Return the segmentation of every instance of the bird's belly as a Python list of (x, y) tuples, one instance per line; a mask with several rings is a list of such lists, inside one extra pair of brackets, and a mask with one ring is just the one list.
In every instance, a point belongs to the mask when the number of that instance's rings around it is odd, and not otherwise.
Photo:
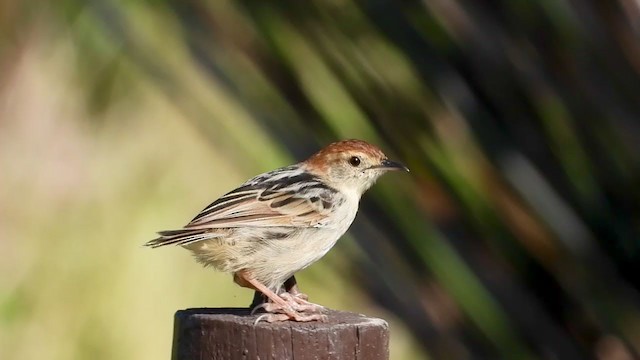
[(243, 267), (248, 270), (259, 281), (274, 290), (280, 287), (282, 283), (296, 272), (307, 267), (321, 258), (333, 247), (342, 234), (324, 229), (299, 229), (289, 237), (270, 241), (260, 247), (260, 251), (256, 251), (251, 258)]
[[(211, 266), (219, 270), (232, 273), (242, 270), (247, 270), (254, 278), (275, 291), (291, 276), (296, 272), (307, 267), (318, 260), (328, 252), (344, 233), (333, 230), (309, 228), (304, 229), (296, 229), (286, 237), (271, 239), (261, 239), (242, 236), (229, 238), (225, 240), (215, 239), (208, 240), (188, 245), (187, 248), (193, 252), (198, 261), (207, 266)], [(282, 229), (287, 232), (292, 229)]]
[(287, 248), (287, 251), (282, 252), (278, 260), (287, 265), (286, 267), (290, 269), (292, 273), (305, 268), (321, 258), (332, 248), (343, 233), (338, 233), (324, 229), (305, 229), (295, 238), (285, 240), (286, 244), (281, 245)]
[(248, 271), (254, 278), (273, 290), (277, 290), (286, 280), (296, 272), (307, 267), (321, 258), (334, 246), (337, 241), (347, 230), (355, 217), (355, 210), (343, 213), (335, 223), (330, 224), (320, 227), (298, 228), (283, 227), (261, 228), (235, 228), (226, 237), (202, 241), (187, 246), (201, 263), (215, 268), (222, 271), (233, 273), (242, 270)]

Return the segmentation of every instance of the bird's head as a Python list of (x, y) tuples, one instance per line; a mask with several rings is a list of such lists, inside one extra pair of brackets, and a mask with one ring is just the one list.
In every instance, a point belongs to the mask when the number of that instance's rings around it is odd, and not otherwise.
[(407, 167), (398, 162), (392, 161), (377, 147), (361, 140), (346, 140), (330, 144), (309, 158), (304, 163), (308, 170), (331, 186), (342, 191), (355, 193), (361, 195), (374, 184), (378, 177), (390, 170), (400, 170), (409, 171)]

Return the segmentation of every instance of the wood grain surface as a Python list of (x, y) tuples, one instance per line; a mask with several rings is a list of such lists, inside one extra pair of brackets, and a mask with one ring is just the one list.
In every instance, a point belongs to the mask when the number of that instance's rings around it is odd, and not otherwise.
[(383, 320), (353, 313), (330, 310), (326, 311), (328, 322), (310, 322), (302, 323), (290, 321), (274, 323), (259, 322), (255, 324), (258, 315), (250, 315), (247, 308), (220, 308), (214, 309), (202, 308), (196, 309), (179, 310), (175, 315), (174, 340), (172, 354), (172, 360), (200, 359), (198, 360), (272, 359), (283, 360), (340, 359), (385, 360), (389, 359), (389, 331), (387, 323)]

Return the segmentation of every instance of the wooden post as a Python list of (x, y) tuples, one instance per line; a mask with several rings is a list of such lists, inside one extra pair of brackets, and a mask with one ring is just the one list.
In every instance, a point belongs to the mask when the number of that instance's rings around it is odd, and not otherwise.
[(177, 360), (197, 359), (201, 360), (270, 359), (278, 360), (335, 359), (384, 360), (389, 359), (389, 332), (387, 323), (383, 320), (353, 313), (327, 310), (328, 321), (323, 323), (319, 322), (310, 322), (302, 323), (290, 321), (271, 323), (262, 322), (254, 324), (258, 315), (250, 315), (248, 309), (236, 308), (206, 309), (181, 310), (176, 312), (175, 319), (172, 359)]

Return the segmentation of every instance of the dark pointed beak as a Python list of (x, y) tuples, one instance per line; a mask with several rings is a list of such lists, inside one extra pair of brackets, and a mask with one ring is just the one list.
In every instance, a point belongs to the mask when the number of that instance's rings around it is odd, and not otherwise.
[(380, 165), (374, 167), (376, 168), (380, 168), (388, 170), (401, 170), (409, 172), (409, 169), (403, 164), (399, 162), (393, 161), (388, 159), (384, 159), (381, 163)]

